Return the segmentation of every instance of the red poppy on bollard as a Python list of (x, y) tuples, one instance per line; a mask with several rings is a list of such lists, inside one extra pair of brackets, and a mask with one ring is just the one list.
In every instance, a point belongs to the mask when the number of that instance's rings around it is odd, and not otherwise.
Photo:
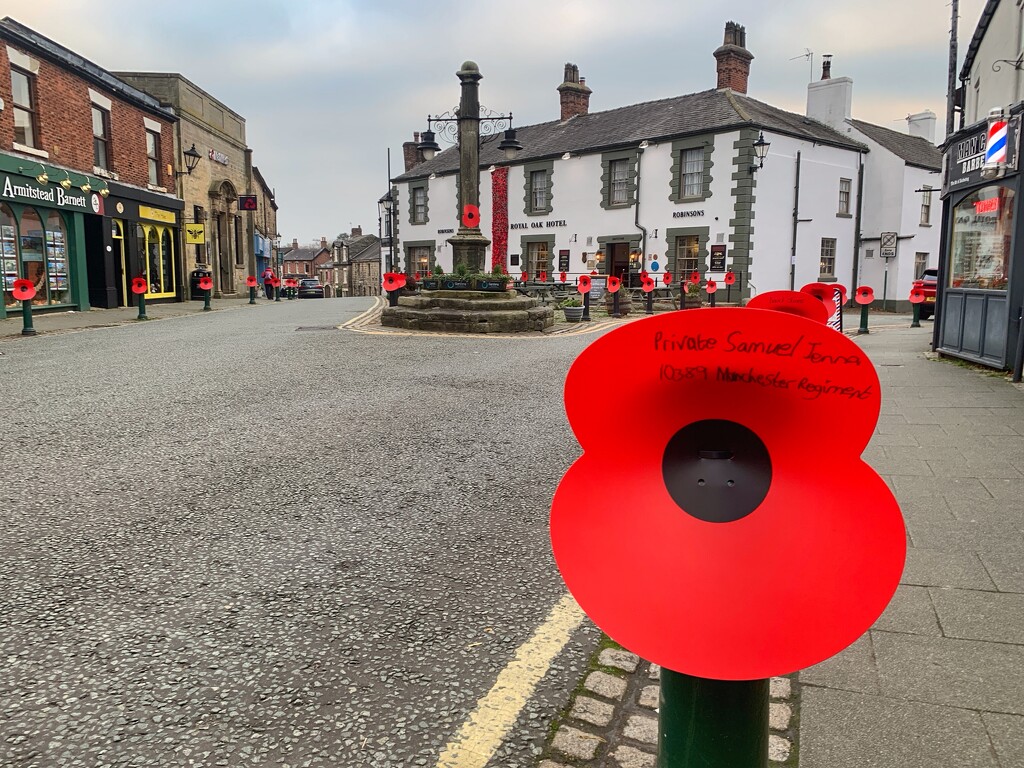
[(565, 283), (567, 280), (567, 274), (565, 271), (561, 271), (563, 272), (560, 272), (560, 282)]
[(666, 271), (663, 276), (663, 284), (667, 286), (672, 283), (672, 275), (670, 271)]
[(716, 293), (717, 289), (717, 285), (715, 281), (711, 280), (708, 280), (705, 286), (706, 293), (710, 295)]
[(404, 273), (396, 273), (390, 272), (383, 275), (382, 284), (383, 288), (388, 292), (402, 289), (406, 284), (406, 279)]
[(926, 297), (924, 291), (919, 288), (913, 288), (909, 295), (909, 302), (913, 304), (919, 304), (924, 302)]
[(587, 275), (581, 275), (578, 279), (578, 284), (577, 289), (579, 293), (584, 294), (590, 292), (592, 285), (591, 277)]
[(285, 282), (286, 287), (293, 288), (297, 287), (298, 283), (297, 279), (293, 278), (287, 278)]
[(656, 282), (648, 276), (642, 278), (641, 283), (641, 287), (644, 293), (650, 293), (654, 290), (656, 286)]
[(211, 290), (213, 286), (213, 279), (207, 276), (199, 279), (198, 284), (199, 289), (206, 291)]
[(731, 271), (729, 271), (725, 274), (723, 282), (728, 286), (730, 286), (734, 284), (736, 280), (736, 275)]
[(828, 312), (830, 318), (836, 311), (836, 307), (833, 287), (831, 284), (819, 283), (811, 283), (803, 286), (800, 290), (800, 292), (806, 293), (820, 300)]
[(616, 277), (612, 276), (608, 278), (607, 285), (607, 291), (610, 293), (614, 293), (620, 290), (621, 286), (621, 280)]
[(874, 296), (873, 289), (868, 286), (861, 286), (857, 288), (855, 295), (855, 300), (858, 304), (863, 305), (871, 304), (874, 300)]
[(275, 288), (277, 288), (281, 286), (282, 282), (281, 278), (277, 277), (274, 277), (271, 281), (271, 285)]
[(135, 295), (148, 293), (148, 285), (146, 279), (140, 276), (132, 279), (131, 288), (132, 293), (137, 294)]
[(538, 275), (538, 280), (541, 282), (547, 282), (547, 272), (545, 271), (540, 271)]
[(525, 282), (529, 281), (529, 276), (527, 272), (523, 271), (520, 278), (522, 282)]
[(649, 277), (649, 273), (645, 269), (640, 271), (639, 276), (639, 277), (641, 281)]
[(29, 301), (35, 297), (37, 292), (32, 282), (27, 279), (16, 279), (13, 283), (12, 296), (19, 301)]
[(463, 207), (462, 224), (468, 228), (474, 228), (479, 226), (480, 218), (479, 206), (468, 204)]
[(251, 275), (246, 278), (246, 283), (247, 287), (252, 288), (256, 287), (258, 284), (258, 279), (254, 276)]
[(834, 290), (839, 290), (841, 294), (840, 305), (845, 305), (847, 298), (848, 291), (844, 284), (836, 283), (831, 285)]
[(764, 309), (784, 312), (801, 316), (822, 324), (826, 323), (831, 315), (829, 308), (825, 303), (806, 292), (780, 290), (761, 293), (754, 297), (746, 304), (746, 308)]
[(698, 271), (695, 270), (690, 273), (689, 282), (694, 283), (700, 283), (700, 275)]
[[(899, 583), (906, 552), (905, 526), (893, 493), (861, 456), (875, 429), (881, 403), (878, 377), (869, 359), (852, 340), (821, 323), (783, 312), (725, 306), (712, 313), (673, 312), (626, 324), (592, 342), (572, 364), (563, 389), (567, 418), (583, 452), (561, 480), (551, 505), (550, 534), (555, 559), (568, 588), (591, 619), (617, 642), (642, 657), (679, 673), (716, 680), (759, 680), (805, 668), (840, 652), (868, 630), (885, 608)], [(621, 443), (588, 395), (595, 380), (633, 394), (639, 402), (654, 404), (656, 416), (636, 421), (628, 471), (623, 471)], [(823, 422), (840, 426), (844, 436), (822, 452), (817, 441)]]

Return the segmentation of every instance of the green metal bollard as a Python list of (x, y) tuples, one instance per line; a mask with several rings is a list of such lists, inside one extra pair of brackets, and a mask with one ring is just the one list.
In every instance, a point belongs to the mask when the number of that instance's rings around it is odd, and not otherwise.
[(249, 300), (249, 304), (252, 305), (256, 304), (256, 287), (252, 286), (249, 290), (250, 296)]
[(739, 681), (724, 681), (699, 678), (661, 668), (658, 768), (765, 768), (768, 764), (769, 680)]
[(204, 293), (204, 302), (203, 311), (211, 311), (211, 307), (210, 304), (212, 289), (207, 289)]
[(859, 334), (869, 334), (868, 323), (868, 318), (869, 304), (863, 304), (861, 310), (860, 326), (857, 332)]
[(23, 329), (21, 334), (26, 336), (37, 335), (37, 331), (34, 329), (32, 317), (31, 300), (27, 299), (22, 301)]
[(280, 286), (274, 286), (273, 289), (275, 293), (275, 302), (281, 302), (281, 294), (282, 290)]
[(139, 293), (138, 296), (139, 297), (138, 304), (138, 314), (136, 319), (144, 321), (149, 319), (146, 313), (145, 297), (145, 293)]
[(914, 303), (912, 306), (912, 311), (913, 315), (912, 319), (911, 328), (916, 328), (920, 327), (920, 304)]

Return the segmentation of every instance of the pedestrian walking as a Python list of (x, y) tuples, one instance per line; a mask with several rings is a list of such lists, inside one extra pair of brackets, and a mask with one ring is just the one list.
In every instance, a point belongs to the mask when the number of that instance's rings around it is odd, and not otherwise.
[(273, 281), (275, 278), (275, 274), (272, 268), (269, 265), (263, 272), (261, 277), (264, 285), (265, 294), (268, 300), (273, 300), (274, 298), (273, 291), (274, 293)]

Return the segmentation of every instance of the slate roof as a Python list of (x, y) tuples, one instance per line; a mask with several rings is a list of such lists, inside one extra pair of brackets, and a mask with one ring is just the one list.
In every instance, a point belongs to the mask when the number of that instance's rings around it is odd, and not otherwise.
[(869, 138), (902, 159), (909, 165), (933, 171), (942, 171), (942, 153), (936, 146), (922, 137), (912, 136), (854, 119), (848, 119), (850, 124)]
[[(867, 151), (866, 147), (823, 124), (799, 114), (791, 113), (728, 89), (706, 91), (576, 116), (566, 121), (556, 121), (517, 128), (517, 138), (524, 147), (515, 160), (519, 163), (562, 156), (565, 152), (590, 153), (637, 146), (641, 141), (664, 141), (691, 135), (753, 127), (857, 151)], [(451, 147), (393, 180), (404, 181), (426, 177), (432, 173), (443, 174), (457, 172), (459, 164), (457, 147)], [(480, 163), (482, 167), (506, 162), (498, 147), (502, 137), (500, 133), (481, 139)]]
[(311, 261), (324, 252), (329, 252), (328, 250), (318, 246), (316, 247), (292, 249), (283, 255), (283, 261)]
[(380, 260), (380, 242), (376, 236), (372, 235), (365, 235), (367, 236), (358, 237), (348, 242), (349, 254), (349, 262), (374, 262)]
[(0, 22), (0, 36), (17, 44), (34, 54), (46, 58), (64, 68), (74, 72), (84, 79), (127, 101), (171, 122), (177, 122), (178, 119), (173, 110), (164, 106), (155, 98), (119, 79), (109, 72), (74, 52), (21, 24), (10, 17), (4, 17)]

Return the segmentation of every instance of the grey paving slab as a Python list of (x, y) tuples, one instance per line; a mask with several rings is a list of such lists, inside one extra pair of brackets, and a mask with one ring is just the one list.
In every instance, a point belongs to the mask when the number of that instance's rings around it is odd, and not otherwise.
[(1003, 526), (1008, 531), (1024, 530), (1024, 513), (1014, 505), (997, 499), (978, 499), (955, 498), (946, 500), (946, 504), (950, 512), (956, 519), (967, 522), (983, 522), (987, 525)]
[(799, 677), (802, 686), (816, 686), (877, 694), (881, 689), (874, 661), (871, 636), (866, 632), (862, 637), (838, 654), (820, 663), (802, 670)]
[(952, 478), (1006, 479), (1013, 480), (1020, 480), (1023, 476), (1010, 462), (991, 457), (983, 458), (977, 457), (951, 461), (945, 460), (928, 460), (926, 463), (931, 473), (937, 476)]
[(912, 547), (907, 552), (907, 557), (901, 582), (905, 584), (924, 586), (951, 587), (966, 589), (995, 589), (996, 585), (976, 552), (953, 552)]
[(967, 520), (939, 521), (927, 521), (921, 522), (908, 518), (907, 524), (914, 546), (929, 549), (944, 549), (964, 551), (1007, 553), (1012, 552), (1024, 553), (1024, 534), (1012, 529), (1008, 531), (995, 524), (978, 521), (974, 522)]
[(878, 446), (901, 446), (916, 447), (921, 445), (916, 436), (903, 432), (894, 432), (882, 434), (876, 432), (871, 439), (871, 445)]
[(984, 479), (982, 482), (991, 495), (997, 499), (1011, 501), (1018, 501), (1024, 498), (1024, 479)]
[(949, 498), (993, 498), (981, 480), (975, 478), (923, 477), (914, 477), (906, 476), (894, 478), (896, 492), (902, 499), (905, 495), (910, 501), (916, 498), (933, 498), (937, 496), (943, 496)]
[(998, 591), (1024, 593), (1024, 558), (1017, 554), (986, 552), (980, 554), (979, 557), (995, 584)]
[(874, 628), (888, 631), (937, 636), (941, 635), (939, 624), (927, 588), (918, 586), (900, 585), (882, 616), (876, 621)]
[(800, 768), (1000, 768), (991, 752), (988, 735), (980, 715), (966, 710), (821, 688), (805, 688), (802, 697), (802, 717), (800, 737)]
[(999, 760), (1000, 768), (1024, 768), (1024, 717), (985, 712), (981, 715), (991, 741)]
[[(949, 637), (1024, 645), (1024, 594), (938, 588), (929, 590), (944, 635)], [(1024, 699), (1024, 688), (1020, 693)]]
[(896, 445), (884, 446), (885, 455), (893, 460), (952, 461), (960, 461), (965, 459), (965, 455), (958, 446), (950, 444), (942, 446), (926, 446), (914, 445), (910, 446)]
[[(920, 496), (915, 496), (911, 498), (905, 498), (905, 494), (901, 494), (902, 498), (897, 498), (903, 516), (906, 521), (914, 520), (923, 522), (932, 521), (953, 521), (957, 519), (950, 509), (949, 504), (943, 497), (924, 498)], [(890, 488), (896, 493), (895, 483), (890, 483)]]
[(883, 632), (872, 630), (872, 644), (882, 694), (890, 697), (943, 705), (1024, 715), (1024, 646)]

